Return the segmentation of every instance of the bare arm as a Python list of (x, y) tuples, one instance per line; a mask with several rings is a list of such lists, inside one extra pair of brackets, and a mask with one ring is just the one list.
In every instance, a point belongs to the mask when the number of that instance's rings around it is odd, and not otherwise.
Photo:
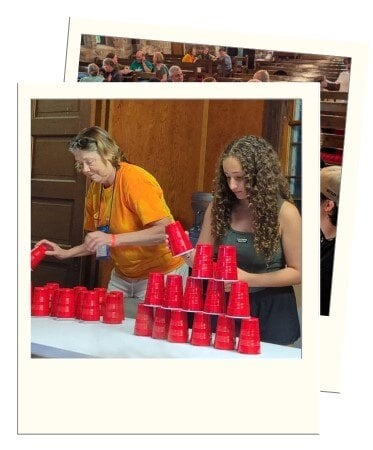
[(279, 216), (281, 238), (286, 267), (277, 271), (273, 272), (259, 274), (249, 273), (239, 269), (238, 274), (239, 280), (248, 282), (251, 287), (277, 287), (293, 285), (301, 283), (301, 219), (297, 208), (289, 202), (284, 202), (281, 208)]
[(100, 245), (107, 245), (116, 247), (137, 245), (140, 246), (151, 246), (167, 242), (166, 241), (165, 226), (171, 222), (170, 218), (165, 218), (158, 221), (150, 223), (145, 229), (139, 231), (117, 234), (114, 235), (114, 245), (113, 244), (112, 235), (98, 231), (88, 233), (85, 239), (86, 248), (91, 252), (95, 252)]
[(76, 257), (86, 256), (91, 254), (94, 252), (89, 251), (84, 243), (77, 246), (72, 247), (69, 249), (63, 249), (57, 244), (48, 240), (44, 239), (36, 243), (36, 246), (43, 244), (47, 245), (48, 249), (46, 252), (46, 255), (55, 257), (60, 260), (69, 258)]

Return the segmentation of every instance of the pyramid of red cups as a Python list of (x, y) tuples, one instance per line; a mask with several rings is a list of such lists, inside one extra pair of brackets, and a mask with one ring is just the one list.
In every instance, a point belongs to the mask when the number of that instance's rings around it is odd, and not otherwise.
[[(252, 354), (260, 354), (260, 346), (259, 319), (250, 316), (249, 288), (247, 283), (238, 281), (236, 246), (222, 245), (218, 247), (217, 262), (213, 261), (214, 246), (210, 244), (197, 244), (191, 276), (187, 278), (184, 290), (182, 275), (166, 274), (154, 272), (149, 274), (148, 282), (144, 302), (138, 305), (134, 330), (135, 335), (167, 340), (173, 343), (189, 343), (198, 346), (213, 346), (217, 349), (226, 350), (236, 350), (241, 353)], [(107, 291), (106, 288), (98, 287), (90, 290), (83, 286), (76, 286), (72, 288), (66, 288), (51, 282), (43, 286), (31, 287), (31, 316), (48, 317), (59, 319), (92, 322), (102, 321), (107, 324), (120, 324), (125, 318), (123, 291)], [(166, 226), (171, 252), (175, 257), (190, 252), (193, 248), (185, 232), (178, 221)], [(40, 245), (31, 251), (31, 268), (35, 269), (45, 256), (46, 246)], [(211, 315), (218, 316), (214, 340), (212, 338)], [(193, 313), (193, 322), (190, 338), (188, 328), (188, 313)], [(236, 345), (235, 321), (239, 320), (240, 326), (238, 344)], [(228, 302), (226, 303), (224, 282), (231, 285)], [(207, 280), (207, 289), (204, 295), (203, 280)]]
[[(241, 353), (252, 354), (260, 354), (260, 344), (259, 323), (258, 319), (250, 316), (249, 288), (247, 283), (237, 280), (236, 246), (219, 246), (217, 261), (213, 261), (214, 246), (210, 244), (197, 244), (191, 276), (187, 278), (184, 290), (182, 275), (166, 275), (156, 272), (150, 273), (144, 302), (139, 304), (136, 317), (134, 334), (140, 336), (146, 336), (158, 339), (164, 339), (174, 343), (188, 343), (198, 346), (213, 346), (217, 349), (226, 350), (236, 350)], [(214, 340), (211, 328), (211, 315), (217, 316), (216, 330)], [(224, 283), (228, 281), (231, 285), (228, 302), (226, 302)], [(190, 337), (188, 330), (188, 313), (193, 313), (193, 322)], [(235, 320), (240, 324), (238, 344), (236, 343)], [(207, 281), (206, 293), (203, 292), (203, 280)], [(173, 255), (177, 254), (170, 244)]]
[(96, 322), (101, 321), (108, 324), (121, 324), (125, 317), (124, 302), (123, 292), (119, 291), (113, 291), (107, 292), (106, 288), (98, 287), (90, 290), (83, 286), (76, 286), (73, 288), (68, 288), (60, 287), (58, 283), (48, 283), (43, 286), (37, 286), (32, 289), (31, 296), (31, 315), (42, 317), (48, 316), (63, 320), (74, 320), (90, 322)]

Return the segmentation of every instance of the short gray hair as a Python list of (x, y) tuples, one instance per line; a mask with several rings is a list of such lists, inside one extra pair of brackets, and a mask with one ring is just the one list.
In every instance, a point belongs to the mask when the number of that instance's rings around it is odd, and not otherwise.
[(170, 67), (169, 72), (169, 76), (172, 77), (175, 73), (177, 71), (182, 69), (177, 65), (174, 65)]

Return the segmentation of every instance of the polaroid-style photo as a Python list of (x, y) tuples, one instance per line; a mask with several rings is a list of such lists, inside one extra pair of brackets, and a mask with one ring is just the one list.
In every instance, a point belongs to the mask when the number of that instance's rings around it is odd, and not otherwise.
[[(79, 159), (86, 147), (97, 143), (79, 135), (82, 130), (94, 126), (110, 134), (131, 163), (144, 169), (157, 179), (175, 219), (179, 219), (189, 231), (197, 221), (194, 207), (202, 197), (192, 199), (192, 193), (209, 193), (218, 156), (231, 141), (247, 135), (262, 136), (276, 147), (281, 165), (292, 170), (286, 173), (295, 203), (302, 215), (302, 280), (297, 295), (301, 325), (301, 340), (291, 346), (261, 342), (260, 354), (245, 354), (238, 351), (171, 341), (135, 334), (136, 316), (131, 317), (130, 300), (124, 302), (128, 310), (122, 324), (106, 324), (99, 320), (77, 320), (73, 318), (31, 315), (33, 304), (19, 301), (18, 357), (19, 377), (19, 430), (20, 434), (39, 433), (171, 433), (317, 433), (317, 410), (319, 386), (319, 348), (318, 309), (312, 296), (318, 283), (318, 247), (313, 244), (318, 238), (318, 199), (313, 195), (319, 184), (319, 121), (319, 85), (299, 83), (248, 85), (244, 92), (238, 85), (201, 86), (160, 84), (157, 91), (138, 84), (114, 85), (109, 89), (73, 84), (46, 86), (19, 85), (19, 214), (21, 226), (19, 237), (19, 278), (25, 281), (19, 287), (20, 298), (30, 298), (30, 288), (55, 281), (61, 286), (73, 287), (84, 281), (90, 289), (107, 281), (112, 269), (106, 261), (87, 258), (58, 261), (49, 255), (35, 265), (30, 280), (28, 250), (37, 241), (46, 237), (56, 240), (61, 248), (69, 248), (82, 242), (85, 201), (88, 187), (86, 175), (97, 176), (88, 167), (100, 162)], [(222, 411), (235, 410), (235, 420), (227, 421)], [(210, 410), (207, 418), (201, 402)], [(110, 417), (105, 413), (107, 404), (111, 409)], [(36, 402), (39, 414), (32, 414)]]
[[(316, 83), (320, 86), (320, 112), (318, 116), (320, 139), (320, 169), (324, 166), (332, 166), (343, 172), (338, 183), (340, 190), (338, 208), (334, 208), (333, 214), (338, 217), (338, 233), (335, 228), (331, 234), (324, 229), (325, 219), (328, 227), (329, 208), (325, 209), (325, 200), (329, 205), (330, 199), (320, 198), (320, 242), (321, 262), (320, 293), (317, 299), (320, 308), (321, 336), (321, 365), (320, 390), (327, 392), (340, 392), (340, 376), (344, 331), (346, 295), (349, 280), (344, 274), (346, 270), (346, 261), (350, 260), (352, 244), (352, 218), (347, 212), (354, 208), (351, 195), (347, 199), (343, 195), (347, 188), (350, 193), (357, 187), (355, 182), (357, 167), (356, 149), (359, 144), (362, 119), (362, 107), (366, 68), (365, 47), (361, 45), (302, 39), (293, 39), (237, 33), (230, 33), (222, 37), (221, 31), (180, 28), (160, 28), (147, 25), (143, 28), (137, 24), (78, 20), (71, 18), (66, 62), (65, 81), (76, 83), (92, 81), (92, 76), (88, 76), (88, 66), (93, 63), (100, 67), (102, 78), (107, 76), (102, 64), (104, 60), (114, 58), (122, 81), (140, 82), (157, 81), (165, 77), (161, 69), (165, 65), (169, 71), (173, 66), (169, 80), (193, 82), (193, 90), (199, 81), (235, 82), (239, 82), (242, 90), (247, 88), (246, 82), (254, 82), (258, 89), (262, 81), (284, 85), (289, 82)], [(163, 63), (158, 63), (158, 53), (163, 54)], [(138, 29), (146, 29), (146, 33), (139, 34)], [(144, 58), (145, 63), (138, 64)]]

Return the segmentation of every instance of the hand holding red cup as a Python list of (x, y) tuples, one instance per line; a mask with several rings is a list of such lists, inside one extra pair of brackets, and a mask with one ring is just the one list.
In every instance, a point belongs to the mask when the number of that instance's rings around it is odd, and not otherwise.
[(168, 237), (168, 242), (171, 252), (173, 256), (180, 256), (187, 253), (191, 252), (193, 249), (193, 247), (186, 232), (184, 230), (182, 226), (179, 221), (175, 221), (175, 222), (168, 224), (165, 228), (166, 233)]

